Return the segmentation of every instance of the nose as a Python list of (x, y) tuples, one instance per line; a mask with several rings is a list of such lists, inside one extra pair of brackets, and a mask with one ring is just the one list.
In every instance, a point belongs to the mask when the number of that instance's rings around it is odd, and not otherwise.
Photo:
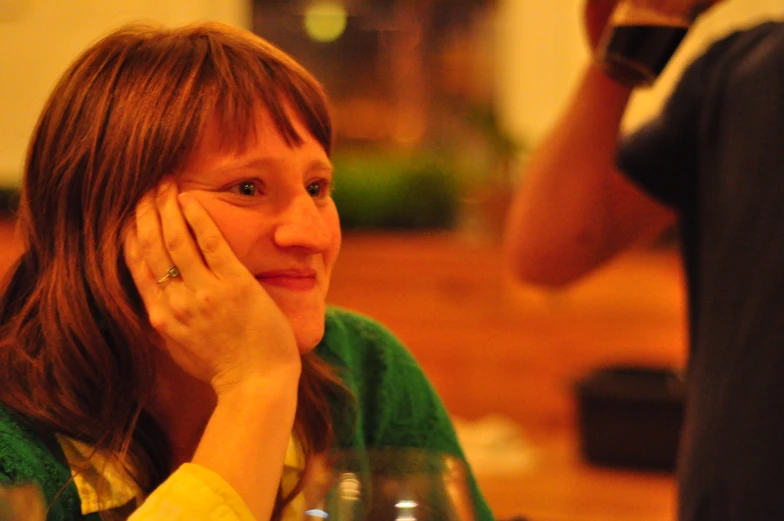
[(315, 201), (307, 194), (293, 198), (281, 211), (281, 217), (274, 234), (275, 243), (282, 248), (299, 248), (314, 252), (320, 252), (327, 249), (331, 240), (329, 228), (321, 210), (317, 206)]

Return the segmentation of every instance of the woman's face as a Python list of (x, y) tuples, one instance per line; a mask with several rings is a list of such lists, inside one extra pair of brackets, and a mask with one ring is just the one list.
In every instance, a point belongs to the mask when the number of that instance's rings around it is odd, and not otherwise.
[(304, 141), (301, 146), (290, 147), (276, 129), (268, 113), (264, 111), (257, 116), (255, 138), (241, 154), (221, 153), (209, 146), (209, 135), (205, 141), (206, 145), (195, 157), (191, 166), (178, 176), (179, 192), (191, 192), (201, 203), (214, 220), (237, 257), (255, 277), (289, 320), (302, 354), (313, 349), (323, 336), (326, 300), (332, 270), (340, 247), (341, 235), (338, 214), (331, 195), (332, 167), (326, 152), (295, 117), (294, 126)]

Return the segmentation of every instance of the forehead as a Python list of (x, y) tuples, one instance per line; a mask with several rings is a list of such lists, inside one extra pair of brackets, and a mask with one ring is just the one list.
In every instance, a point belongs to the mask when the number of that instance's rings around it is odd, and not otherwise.
[(209, 154), (245, 154), (249, 149), (256, 148), (259, 144), (280, 143), (292, 144), (296, 141), (302, 140), (308, 132), (301, 123), (300, 118), (289, 109), (285, 109), (286, 118), (294, 130), (294, 136), (286, 136), (283, 130), (273, 117), (269, 109), (260, 103), (248, 117), (238, 118), (216, 113), (207, 119), (195, 148), (196, 155)]
[(252, 120), (246, 123), (241, 130), (237, 127), (227, 129), (225, 123), (221, 123), (218, 118), (212, 118), (203, 131), (198, 144), (186, 167), (185, 172), (199, 171), (205, 174), (211, 169), (223, 170), (230, 167), (243, 168), (268, 168), (272, 169), (285, 163), (297, 167), (300, 162), (308, 168), (331, 168), (328, 155), (321, 144), (314, 138), (299, 117), (287, 110), (288, 117), (296, 136), (297, 140), (288, 139), (281, 131), (268, 110), (261, 109), (256, 111)]

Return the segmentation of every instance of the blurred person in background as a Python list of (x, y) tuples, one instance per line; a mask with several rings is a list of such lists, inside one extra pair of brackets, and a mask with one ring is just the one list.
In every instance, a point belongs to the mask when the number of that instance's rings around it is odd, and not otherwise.
[[(561, 287), (584, 276), (634, 245), (655, 237), (677, 222), (687, 281), (690, 343), (685, 424), (678, 468), (679, 490), (678, 518), (682, 521), (727, 521), (784, 519), (784, 442), (784, 210), (784, 24), (769, 21), (731, 34), (714, 43), (688, 67), (659, 115), (636, 131), (619, 139), (619, 128), (632, 90), (612, 81), (597, 63), (588, 64), (565, 111), (531, 158), (508, 216), (505, 245), (510, 268), (519, 279), (534, 285)], [(610, 0), (589, 0), (584, 11), (589, 42), (594, 50), (615, 3)]]
[[(331, 448), (414, 447), (464, 458), (446, 411), (416, 361), (387, 329), (365, 316), (325, 306), (328, 286), (341, 241), (339, 219), (332, 197), (332, 126), (324, 93), (318, 82), (288, 56), (256, 35), (227, 26), (207, 23), (174, 29), (132, 25), (114, 32), (87, 49), (65, 73), (48, 100), (32, 137), (23, 180), (18, 226), (25, 250), (9, 273), (0, 300), (0, 483), (10, 488), (34, 484), (41, 488), (49, 520), (107, 519), (226, 520), (303, 519), (303, 487), (315, 460)], [(470, 475), (470, 492), (479, 521), (492, 517)]]

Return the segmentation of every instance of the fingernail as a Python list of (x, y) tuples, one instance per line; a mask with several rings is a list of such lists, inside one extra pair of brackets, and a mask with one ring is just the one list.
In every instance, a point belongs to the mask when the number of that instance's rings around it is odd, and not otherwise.
[(181, 192), (183, 193), (178, 194), (178, 200), (181, 206), (183, 206), (187, 205), (191, 201), (192, 197), (190, 193), (186, 192)]

